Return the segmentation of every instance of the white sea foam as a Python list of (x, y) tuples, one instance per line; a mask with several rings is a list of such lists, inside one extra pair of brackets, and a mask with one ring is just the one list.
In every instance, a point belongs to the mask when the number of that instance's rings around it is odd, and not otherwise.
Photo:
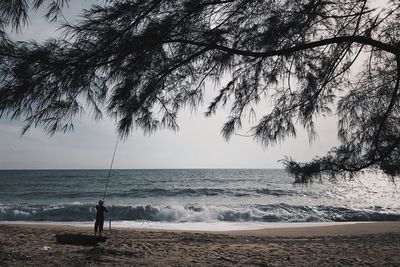
[[(337, 225), (342, 225), (358, 223), (361, 222), (322, 222), (300, 223), (267, 223), (233, 222), (216, 222), (212, 223), (198, 222), (172, 223), (162, 222), (136, 221), (112, 221), (111, 229), (117, 228), (134, 229), (172, 230), (195, 231), (231, 231), (252, 230), (267, 229), (290, 228), (296, 228), (313, 227)], [(85, 227), (89, 228), (93, 227), (93, 222), (53, 222), (45, 221), (41, 222), (19, 221), (0, 221), (0, 224), (9, 224), (32, 225), (56, 225), (78, 227)], [(105, 227), (106, 231), (110, 229), (107, 221)]]
[[(116, 221), (142, 221), (172, 223), (205, 223), (232, 222), (242, 223), (301, 222), (322, 222), (369, 221), (400, 220), (399, 210), (385, 209), (381, 207), (371, 207), (367, 209), (354, 209), (343, 207), (326, 206), (322, 205), (318, 206), (289, 205), (284, 203), (260, 205), (224, 206), (189, 204), (184, 206), (179, 204), (164, 206), (153, 205), (125, 206), (108, 206), (109, 211), (106, 216)], [(0, 205), (0, 221), (87, 221), (95, 219), (95, 208), (91, 205), (59, 205), (55, 206), (47, 205)]]

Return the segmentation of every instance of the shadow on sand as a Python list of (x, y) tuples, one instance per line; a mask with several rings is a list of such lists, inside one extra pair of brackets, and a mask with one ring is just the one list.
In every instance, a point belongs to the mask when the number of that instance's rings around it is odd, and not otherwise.
[(81, 234), (59, 234), (54, 237), (56, 237), (57, 243), (62, 244), (74, 245), (91, 246), (95, 246), (100, 242), (105, 242), (107, 241), (107, 237), (103, 236), (97, 236)]

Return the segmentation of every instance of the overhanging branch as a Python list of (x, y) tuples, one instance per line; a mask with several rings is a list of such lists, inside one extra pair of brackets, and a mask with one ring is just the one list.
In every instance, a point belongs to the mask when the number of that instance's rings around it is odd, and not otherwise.
[(288, 55), (297, 52), (318, 47), (325, 46), (330, 44), (351, 43), (357, 43), (372, 46), (384, 51), (391, 53), (395, 55), (400, 55), (400, 49), (396, 47), (365, 36), (338, 36), (340, 37), (335, 37), (321, 40), (298, 45), (293, 47), (276, 50), (267, 51), (263, 52), (259, 52), (236, 49), (224, 46), (218, 44), (187, 40), (185, 39), (171, 39), (164, 42), (167, 43), (184, 43), (192, 45), (205, 47), (230, 53), (244, 56), (266, 58), (266, 57)]

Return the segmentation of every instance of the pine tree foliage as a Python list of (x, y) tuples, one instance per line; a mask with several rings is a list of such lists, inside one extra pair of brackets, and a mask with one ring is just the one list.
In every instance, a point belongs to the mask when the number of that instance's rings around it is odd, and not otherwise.
[(105, 1), (84, 11), (79, 23), (63, 25), (64, 36), (41, 43), (31, 42), (12, 42), (7, 36), (5, 27), (17, 29), (26, 22), (28, 10), (46, 6), (48, 20), (56, 20), (60, 10), (68, 1), (20, 0), (0, 2), (0, 58), (0, 117), (25, 120), (27, 129), (31, 126), (42, 126), (51, 134), (57, 131), (67, 131), (73, 127), (73, 119), (84, 112), (92, 112), (95, 119), (100, 119), (104, 113), (116, 119), (119, 134), (126, 137), (136, 127), (151, 133), (162, 127), (178, 129), (176, 120), (179, 110), (184, 106), (196, 107), (202, 102), (205, 82), (209, 80), (223, 81), (222, 77), (230, 77), (209, 105), (205, 116), (211, 116), (222, 106), (231, 101), (230, 117), (222, 128), (222, 134), (227, 139), (240, 129), (245, 115), (253, 111), (253, 107), (266, 99), (274, 104), (272, 111), (262, 116), (249, 131), (255, 140), (265, 145), (272, 145), (296, 134), (297, 127), (305, 127), (311, 139), (315, 134), (314, 118), (335, 112), (338, 118), (338, 135), (341, 143), (325, 156), (316, 158), (309, 163), (299, 163), (287, 157), (284, 161), (287, 169), (296, 176), (296, 182), (308, 182), (325, 174), (353, 173), (368, 168), (378, 168), (393, 176), (400, 175), (400, 104), (399, 100), (400, 60), (400, 2), (393, 0), (387, 2), (384, 8), (377, 8), (372, 0), (281, 0), (127, 0)]

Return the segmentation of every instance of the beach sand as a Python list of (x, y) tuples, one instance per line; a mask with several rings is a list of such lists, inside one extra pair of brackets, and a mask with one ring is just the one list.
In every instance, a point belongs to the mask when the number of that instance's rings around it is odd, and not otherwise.
[(199, 232), (134, 229), (115, 229), (110, 233), (107, 242), (94, 246), (61, 245), (56, 242), (55, 235), (77, 233), (92, 234), (91, 229), (63, 226), (39, 225), (0, 225), (0, 266), (12, 265), (19, 266), (80, 266), (84, 265), (97, 266), (255, 266), (400, 266), (400, 222), (379, 222), (302, 228), (280, 228), (245, 231), (223, 232)]

